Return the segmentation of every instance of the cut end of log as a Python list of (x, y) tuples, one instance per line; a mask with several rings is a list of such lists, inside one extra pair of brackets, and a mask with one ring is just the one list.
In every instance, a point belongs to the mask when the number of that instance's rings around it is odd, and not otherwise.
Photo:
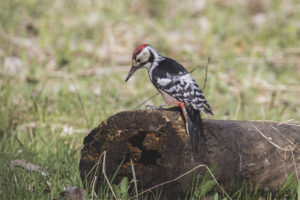
[(80, 163), (80, 167), (81, 177), (84, 182), (90, 171), (97, 163), (102, 152), (106, 150), (107, 154), (106, 172), (110, 178), (120, 164), (123, 163), (117, 177), (116, 182), (118, 182), (125, 176), (132, 178), (131, 159), (134, 164), (134, 169), (139, 183), (143, 183), (143, 186), (151, 186), (165, 181), (167, 177), (173, 177), (189, 167), (193, 159), (191, 154), (192, 150), (189, 140), (190, 139), (186, 132), (184, 122), (180, 113), (177, 109), (172, 110), (164, 110), (163, 112), (156, 110), (147, 110), (123, 112), (117, 114), (104, 121), (87, 136), (84, 141), (84, 147), (82, 151), (82, 157)]

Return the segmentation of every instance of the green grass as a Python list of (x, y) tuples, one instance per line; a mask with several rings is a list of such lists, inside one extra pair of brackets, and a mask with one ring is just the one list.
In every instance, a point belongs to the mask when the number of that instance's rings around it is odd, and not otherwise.
[[(211, 57), (205, 94), (215, 113), (214, 119), (259, 120), (285, 121), (292, 119), (300, 122), (300, 24), (300, 5), (296, 0), (284, 1), (254, 1), (263, 3), (252, 4), (248, 1), (241, 2), (213, 0), (202, 3), (184, 3), (180, 1), (128, 1), (107, 0), (99, 1), (68, 0), (60, 1), (19, 0), (0, 1), (0, 164), (0, 196), (6, 199), (34, 199), (59, 198), (62, 191), (68, 186), (82, 186), (78, 170), (80, 154), (77, 150), (81, 145), (84, 137), (90, 130), (112, 114), (125, 110), (129, 110), (153, 94), (155, 90), (148, 79), (145, 71), (138, 71), (127, 84), (124, 80), (131, 65), (131, 53), (139, 43), (149, 43), (164, 55), (171, 57), (181, 62), (189, 69), (200, 64), (205, 65), (207, 58)], [(11, 171), (9, 166), (12, 159), (24, 159), (45, 168), (51, 175), (44, 177), (37, 173), (18, 168)], [(203, 85), (205, 69), (202, 67), (192, 74), (199, 84)], [(207, 192), (215, 199), (226, 197), (213, 189)], [(161, 104), (163, 99), (159, 96), (148, 103)], [(244, 188), (231, 192), (237, 200)], [(250, 198), (258, 198), (257, 194), (248, 193)], [(126, 186), (120, 186), (122, 193), (126, 190)], [(292, 196), (296, 194), (296, 190), (292, 190)], [(268, 194), (271, 199), (275, 194)]]

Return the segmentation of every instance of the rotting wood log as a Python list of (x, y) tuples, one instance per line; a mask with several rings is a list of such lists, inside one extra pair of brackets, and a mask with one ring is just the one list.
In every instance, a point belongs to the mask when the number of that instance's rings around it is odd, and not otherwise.
[[(93, 130), (84, 138), (84, 146), (81, 152), (80, 173), (83, 183), (90, 183), (96, 173), (102, 174), (101, 163), (98, 169), (96, 166), (102, 153), (106, 150), (106, 174), (110, 179), (121, 162), (122, 164), (114, 183), (118, 183), (124, 176), (132, 178), (131, 161), (133, 162), (136, 176), (139, 184), (144, 190), (150, 187), (175, 178), (187, 171), (200, 164), (211, 166), (217, 163), (217, 168), (214, 174), (221, 186), (228, 189), (235, 185), (238, 176), (239, 181), (247, 180), (260, 189), (266, 191), (276, 191), (279, 185), (284, 183), (288, 174), (292, 172), (297, 176), (300, 172), (300, 156), (298, 148), (300, 141), (300, 126), (291, 124), (271, 122), (219, 120), (204, 119), (203, 123), (206, 140), (200, 139), (198, 146), (198, 152), (193, 156), (189, 137), (186, 133), (185, 126), (181, 112), (177, 109), (170, 109), (166, 110), (141, 110), (120, 112), (110, 117)], [(190, 173), (182, 178), (164, 186), (164, 191), (173, 195), (178, 195), (186, 193), (192, 182), (194, 174)], [(195, 173), (203, 173), (206, 169), (199, 169)], [(99, 187), (97, 182), (95, 188)]]

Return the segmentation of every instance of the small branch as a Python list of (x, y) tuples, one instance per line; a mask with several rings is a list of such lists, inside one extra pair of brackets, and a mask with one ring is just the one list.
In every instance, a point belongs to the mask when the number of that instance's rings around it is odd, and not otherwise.
[(209, 56), (206, 67), (205, 78), (203, 87), (203, 91), (204, 91), (206, 87), (207, 77), (208, 70), (208, 66), (210, 62), (210, 58)]
[(290, 146), (288, 146), (292, 148), (290, 148), (284, 148), (278, 145), (273, 142), (259, 130), (256, 126), (251, 123), (251, 124), (258, 132), (259, 134), (260, 132), (261, 136), (263, 136), (270, 144), (279, 149), (285, 151), (293, 152), (295, 149), (295, 147), (293, 147), (293, 148)]
[(103, 163), (102, 170), (103, 174), (108, 185), (115, 199), (117, 200), (117, 198), (113, 190), (112, 186), (109, 181), (109, 179), (108, 179), (106, 174), (105, 171), (105, 167), (106, 155), (106, 151), (104, 151)]
[[(292, 150), (292, 156), (295, 170), (295, 174), (297, 179), (298, 184), (299, 182), (299, 178), (298, 174), (296, 161), (295, 160), (294, 153)], [(292, 149), (292, 148), (291, 147), (291, 149)], [(298, 195), (299, 195), (299, 194), (298, 193)]]
[(45, 81), (37, 95), (37, 99), (39, 99), (42, 94), (42, 93), (44, 90), (49, 80), (49, 78), (47, 78), (46, 81)]
[(157, 93), (153, 95), (141, 103), (132, 109), (135, 110), (139, 108), (143, 105), (148, 101), (159, 95), (159, 92), (157, 92)]
[(94, 192), (97, 179), (98, 179), (98, 173), (100, 166), (100, 162), (102, 155), (103, 157), (104, 152), (103, 151), (100, 155), (96, 164), (90, 171), (87, 175), (88, 176), (93, 170), (95, 166), (96, 168), (93, 175), (93, 180), (90, 186), (91, 186), (90, 190)]
[(79, 93), (79, 91), (75, 82), (73, 78), (72, 77), (70, 78), (75, 88), (77, 96), (81, 106), (81, 109), (84, 115), (86, 122), (88, 130), (89, 128), (90, 130), (90, 126), (87, 115), (85, 111), (84, 105), (82, 101), (81, 97)]

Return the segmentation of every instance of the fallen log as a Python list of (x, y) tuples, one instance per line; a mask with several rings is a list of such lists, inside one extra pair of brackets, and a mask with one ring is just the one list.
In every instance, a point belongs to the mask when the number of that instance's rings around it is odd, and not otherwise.
[[(175, 109), (167, 110), (149, 110), (127, 111), (118, 113), (105, 120), (84, 139), (84, 146), (81, 152), (80, 173), (83, 183), (90, 183), (95, 178), (95, 174), (102, 174), (101, 165), (97, 166), (102, 153), (106, 150), (106, 174), (110, 178), (122, 162), (121, 167), (114, 182), (117, 183), (125, 176), (132, 178), (131, 160), (132, 161), (139, 186), (145, 189), (175, 178), (187, 171), (200, 164), (210, 166), (218, 164), (214, 175), (223, 188), (228, 189), (236, 182), (238, 176), (240, 181), (248, 180), (259, 189), (266, 191), (276, 191), (279, 185), (285, 183), (288, 173), (294, 173), (297, 179), (300, 172), (300, 156), (298, 148), (300, 141), (300, 126), (284, 123), (253, 121), (214, 120), (204, 119), (203, 124), (206, 140), (200, 139), (197, 152), (193, 156), (189, 137), (186, 133), (184, 121), (180, 111)], [(164, 191), (173, 195), (178, 195), (186, 193), (191, 185), (194, 174), (190, 173), (179, 179), (164, 186)], [(197, 169), (196, 173), (203, 173), (204, 169)], [(99, 181), (94, 184), (96, 190), (99, 185)]]

